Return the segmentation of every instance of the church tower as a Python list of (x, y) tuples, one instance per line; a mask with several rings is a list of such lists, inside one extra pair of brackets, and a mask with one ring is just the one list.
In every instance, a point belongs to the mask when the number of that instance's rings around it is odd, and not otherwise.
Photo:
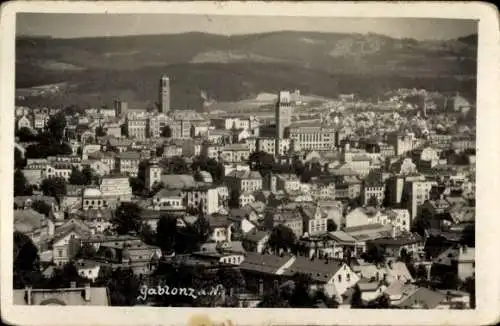
[(160, 108), (160, 112), (166, 114), (170, 111), (170, 81), (168, 76), (166, 75), (162, 75), (160, 82), (159, 99)]
[(161, 178), (162, 170), (158, 163), (158, 159), (151, 159), (148, 166), (145, 172), (145, 186), (146, 186), (148, 190), (152, 190), (153, 186), (158, 183), (161, 182)]

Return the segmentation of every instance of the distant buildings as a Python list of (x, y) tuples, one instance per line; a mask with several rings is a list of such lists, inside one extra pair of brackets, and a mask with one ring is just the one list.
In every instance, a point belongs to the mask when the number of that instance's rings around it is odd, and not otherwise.
[(160, 89), (159, 93), (160, 99), (160, 112), (164, 113), (168, 113), (170, 110), (170, 101), (171, 97), (170, 92), (170, 80), (168, 76), (164, 74), (161, 78), (160, 83)]
[(285, 130), (291, 125), (292, 121), (292, 116), (293, 112), (291, 94), (287, 91), (281, 91), (279, 94), (277, 103), (276, 104), (276, 111), (275, 115), (276, 123), (276, 138), (279, 139), (285, 138)]

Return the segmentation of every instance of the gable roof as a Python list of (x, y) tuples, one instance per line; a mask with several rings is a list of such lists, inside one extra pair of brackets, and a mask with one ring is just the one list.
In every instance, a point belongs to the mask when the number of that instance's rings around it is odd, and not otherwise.
[(194, 176), (186, 174), (162, 174), (161, 176), (161, 180), (167, 189), (181, 189), (192, 188), (196, 186), (196, 182), (194, 178)]
[(290, 255), (284, 255), (283, 257), (274, 255), (265, 254), (261, 254), (253, 252), (247, 252), (244, 260), (239, 266), (241, 270), (270, 274), (276, 274), (280, 268), (281, 268), (288, 262), (294, 258)]
[(294, 261), (289, 267), (285, 269), (283, 275), (292, 276), (298, 273), (307, 275), (311, 277), (313, 281), (323, 283), (327, 283), (344, 264), (336, 260), (329, 260), (328, 261), (318, 259), (312, 260), (306, 258), (301, 256), (296, 256)]
[(243, 237), (246, 240), (252, 242), (257, 243), (261, 241), (271, 234), (270, 233), (269, 231), (256, 230), (255, 228), (250, 231), (244, 234)]
[(406, 296), (396, 305), (401, 308), (409, 308), (413, 307), (417, 305), (427, 309), (433, 309), (437, 307), (446, 297), (446, 295), (442, 293), (428, 289), (424, 287), (420, 287), (410, 294)]

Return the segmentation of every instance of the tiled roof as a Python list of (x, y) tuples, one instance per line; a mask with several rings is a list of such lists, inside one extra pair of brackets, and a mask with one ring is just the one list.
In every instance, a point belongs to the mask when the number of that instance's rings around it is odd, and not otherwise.
[(161, 180), (165, 186), (166, 188), (173, 189), (182, 189), (191, 188), (196, 186), (195, 178), (191, 175), (176, 175), (164, 174), (162, 175), (161, 176)]
[(131, 160), (139, 160), (141, 157), (140, 153), (135, 151), (126, 151), (128, 152), (123, 152), (118, 154), (119, 159), (124, 160), (128, 159)]
[(261, 241), (266, 237), (270, 235), (270, 233), (265, 231), (258, 230), (254, 228), (250, 231), (244, 234), (244, 239), (252, 242), (257, 243)]
[(271, 274), (276, 274), (280, 268), (284, 266), (288, 261), (290, 261), (293, 257), (289, 255), (285, 255), (282, 257), (274, 255), (262, 254), (257, 253), (253, 252), (247, 252), (244, 261), (240, 265), (240, 269), (244, 271), (250, 271)]
[(326, 261), (317, 259), (312, 261), (311, 260), (301, 256), (296, 256), (294, 261), (291, 266), (285, 269), (284, 275), (292, 276), (298, 273), (302, 274), (306, 274), (310, 276), (314, 281), (324, 283), (328, 282), (333, 276), (343, 265), (341, 262), (333, 260)]

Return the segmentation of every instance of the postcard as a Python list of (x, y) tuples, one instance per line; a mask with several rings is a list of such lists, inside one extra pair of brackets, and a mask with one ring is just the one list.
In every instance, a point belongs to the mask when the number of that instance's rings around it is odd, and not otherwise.
[(1, 6), (2, 57), (1, 182), (5, 185), (1, 198), (1, 313), (6, 324), (35, 325), (472, 325), (495, 323), (499, 318), (500, 289), (498, 256), (499, 174), (499, 29), (497, 8), (486, 3), (284, 2), (129, 2), (123, 1), (73, 2), (12, 1)]

